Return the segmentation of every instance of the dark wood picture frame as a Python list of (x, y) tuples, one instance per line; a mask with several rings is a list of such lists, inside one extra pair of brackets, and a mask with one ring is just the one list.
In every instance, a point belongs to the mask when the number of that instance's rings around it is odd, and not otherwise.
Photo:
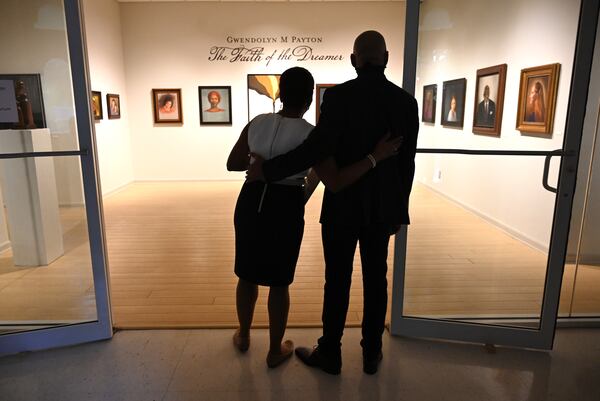
[(423, 88), (422, 116), (421, 121), (427, 123), (435, 124), (437, 101), (437, 84), (424, 85)]
[[(253, 91), (272, 100), (273, 107), (271, 112), (276, 113), (276, 102), (279, 98), (279, 81), (282, 74), (247, 74), (247, 83), (248, 117), (248, 122), (256, 115), (253, 110), (251, 113), (250, 93)], [(268, 83), (266, 82), (262, 82), (262, 77), (268, 77), (269, 79)], [(274, 81), (270, 79), (272, 76), (276, 81), (276, 86)]]
[[(502, 64), (477, 70), (476, 77), (476, 86), (474, 99), (473, 120), (472, 132), (476, 134), (481, 134), (493, 136), (500, 136), (502, 121), (505, 90), (507, 69), (507, 64)], [(485, 101), (485, 95), (486, 87), (488, 90), (488, 103), (486, 108)]]
[(547, 135), (552, 133), (557, 96), (558, 82), (560, 70), (560, 63), (539, 66), (523, 69), (521, 71), (516, 129), (522, 132)]
[(338, 84), (316, 84), (316, 98), (315, 103), (316, 117), (315, 122), (318, 123), (320, 115), (322, 102), (323, 102), (323, 98), (324, 94), (327, 89), (337, 85)]
[[(117, 94), (107, 94), (106, 96), (107, 108), (107, 113), (108, 119), (119, 119), (121, 116), (120, 110), (121, 110), (120, 100), (120, 96)], [(116, 104), (116, 111), (113, 105), (113, 104)]]
[[(23, 81), (26, 91), (28, 100), (31, 105), (31, 110), (36, 128), (47, 128), (42, 87), (41, 78), (41, 74), (0, 74), (0, 80), (7, 80), (12, 81), (15, 88), (15, 97), (16, 95), (16, 83), (19, 81)], [(7, 123), (0, 123), (0, 129), (18, 129), (19, 123), (5, 122)]]
[(101, 92), (99, 91), (92, 91), (91, 94), (91, 100), (90, 98), (91, 103), (92, 113), (95, 121), (98, 121), (103, 119), (103, 110)]
[[(465, 101), (467, 81), (465, 77), (459, 79), (451, 80), (443, 82), (443, 91), (442, 110), (441, 121), (443, 126), (463, 128), (464, 124)], [(448, 118), (451, 105), (451, 100), (453, 96), (455, 99), (455, 116), (452, 120)]]
[[(232, 109), (231, 86), (198, 86), (200, 125), (232, 125)], [(217, 93), (219, 100), (214, 106), (210, 101), (210, 96), (213, 92)]]
[[(163, 89), (152, 89), (154, 124), (179, 124), (183, 123), (183, 112), (182, 105), (181, 88)], [(162, 110), (170, 100), (171, 104), (170, 108), (175, 110), (166, 112)], [(164, 115), (168, 113), (176, 113), (175, 118), (166, 118)]]

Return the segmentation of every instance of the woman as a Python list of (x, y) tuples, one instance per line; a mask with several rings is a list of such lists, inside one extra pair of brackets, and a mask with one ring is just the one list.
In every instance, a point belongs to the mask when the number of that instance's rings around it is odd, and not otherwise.
[[(243, 352), (249, 348), (251, 323), (258, 294), (258, 285), (270, 286), (268, 301), (270, 344), (267, 360), (268, 367), (276, 367), (292, 355), (294, 346), (290, 340), (281, 343), (286, 328), (289, 306), (289, 296), (288, 287), (293, 280), (303, 234), (304, 222), (304, 204), (318, 183), (318, 179), (315, 174), (311, 174), (310, 185), (304, 186), (307, 170), (278, 182), (268, 184), (257, 181), (244, 183), (237, 201), (234, 219), (236, 244), (235, 273), (239, 278), (236, 293), (236, 304), (240, 328), (235, 332), (233, 340), (236, 347)], [(301, 144), (314, 127), (302, 118), (312, 102), (314, 79), (305, 68), (295, 67), (285, 71), (280, 77), (280, 97), (284, 107), (278, 113), (258, 115), (244, 128), (227, 161), (227, 168), (231, 171), (246, 171), (250, 162), (250, 153), (269, 159), (289, 151)], [(395, 154), (401, 143), (401, 137), (387, 142), (387, 136), (378, 143), (374, 152), (364, 159), (339, 171), (332, 158), (314, 167), (318, 173), (323, 175), (324, 182), (338, 190), (355, 181), (373, 167), (374, 163)]]
[(160, 98), (159, 103), (159, 112), (162, 114), (170, 114), (174, 112), (175, 112), (175, 108), (173, 107), (174, 103), (174, 99), (173, 95), (169, 94), (165, 94)]
[(540, 81), (536, 81), (532, 86), (528, 95), (528, 98), (526, 106), (525, 117), (525, 122), (539, 122), (543, 123), (545, 116), (545, 111), (544, 94), (543, 87)]

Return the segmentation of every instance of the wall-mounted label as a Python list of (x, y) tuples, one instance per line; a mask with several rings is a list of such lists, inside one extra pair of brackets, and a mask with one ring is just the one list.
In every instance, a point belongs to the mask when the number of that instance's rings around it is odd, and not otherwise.
[[(319, 61), (335, 62), (344, 60), (344, 56), (340, 54), (326, 54), (319, 51), (316, 46), (324, 41), (321, 37), (276, 36), (266, 37), (241, 37), (227, 36), (226, 41), (228, 45), (222, 46), (214, 46), (210, 48), (208, 60), (214, 62), (245, 63), (264, 63), (268, 66), (271, 61), (294, 61), (298, 62)], [(282, 47), (268, 49), (263, 46), (251, 46), (257, 45), (270, 44), (278, 44)]]
[(16, 123), (19, 121), (18, 116), (17, 106), (15, 92), (14, 82), (11, 80), (0, 80), (0, 123)]

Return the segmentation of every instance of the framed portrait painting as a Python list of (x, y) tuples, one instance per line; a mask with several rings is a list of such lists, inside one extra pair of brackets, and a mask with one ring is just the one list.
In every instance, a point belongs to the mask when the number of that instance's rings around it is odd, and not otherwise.
[(182, 109), (181, 89), (152, 89), (153, 101), (154, 123), (158, 124), (167, 123), (183, 123)]
[(477, 70), (476, 83), (473, 118), (473, 133), (496, 136), (500, 136), (504, 99), (507, 64), (499, 65)]
[(522, 132), (541, 134), (552, 134), (553, 122), (557, 96), (558, 79), (560, 70), (560, 63), (555, 63), (521, 70), (518, 109), (517, 116), (516, 129)]
[(248, 121), (252, 120), (256, 115), (267, 113), (274, 113), (280, 109), (282, 104), (279, 98), (279, 86), (280, 74), (247, 74), (248, 100)]
[(231, 86), (198, 86), (200, 113), (200, 125), (228, 125), (232, 124), (231, 91)]
[(95, 121), (103, 119), (103, 112), (101, 96), (101, 92), (97, 91), (92, 91), (91, 99), (92, 113)]
[(109, 119), (118, 119), (121, 117), (120, 110), (120, 96), (117, 94), (108, 94), (106, 95), (107, 107), (107, 114)]
[(431, 84), (423, 87), (423, 92), (422, 115), (422, 122), (429, 123), (435, 123), (436, 112), (437, 92), (437, 84)]
[(321, 106), (323, 102), (324, 95), (327, 89), (332, 87), (336, 85), (337, 84), (316, 84), (316, 102), (315, 106), (316, 112), (316, 117), (315, 122), (318, 123), (321, 111)]
[[(24, 129), (47, 128), (46, 122), (40, 74), (0, 74), (0, 80), (5, 83), (1, 86), (14, 89), (14, 93), (10, 93), (10, 102), (14, 101), (12, 109), (12, 117), (0, 123), (0, 129)], [(21, 108), (21, 103), (26, 103), (25, 109)]]
[(465, 98), (466, 90), (466, 78), (457, 79), (443, 82), (443, 91), (442, 112), (441, 121), (443, 126), (456, 127), (462, 128), (464, 124)]

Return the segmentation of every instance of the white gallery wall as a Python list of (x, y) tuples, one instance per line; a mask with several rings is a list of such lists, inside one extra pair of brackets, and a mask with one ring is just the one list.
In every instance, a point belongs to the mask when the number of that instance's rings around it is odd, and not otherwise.
[[(3, 55), (0, 59), (0, 74), (41, 74), (42, 88), (46, 120), (52, 136), (52, 150), (69, 150), (78, 149), (77, 133), (75, 125), (74, 107), (62, 0), (2, 0), (0, 16), (0, 45)], [(79, 205), (83, 203), (83, 195), (80, 164), (77, 157), (54, 158), (58, 196), (61, 205)]]
[[(492, 0), (456, 0), (452, 2), (440, 0), (428, 0), (422, 3), (420, 24), (416, 96), (421, 105), (423, 85), (438, 84), (436, 124), (422, 124), (419, 139), (419, 148), (450, 148), (516, 150), (552, 150), (562, 148), (579, 11), (579, 1), (547, 0), (507, 0), (499, 2)], [(419, 155), (417, 159), (417, 180), (500, 226), (514, 235), (541, 249), (547, 249), (549, 243), (555, 196), (542, 187), (543, 157), (508, 157), (449, 155)], [(523, 134), (515, 129), (521, 69), (552, 63), (561, 63), (553, 132), (549, 135), (533, 135)], [(497, 137), (472, 134), (476, 70), (504, 63), (508, 64), (501, 136)], [(467, 79), (464, 125), (462, 129), (441, 127), (443, 82), (459, 78)], [(555, 157), (552, 164), (550, 184), (555, 186), (558, 161)]]
[[(134, 174), (135, 180), (215, 180), (243, 178), (243, 173), (227, 173), (225, 166), (229, 152), (247, 121), (247, 73), (280, 73), (291, 66), (300, 65), (310, 70), (318, 83), (339, 83), (355, 77), (349, 58), (354, 38), (365, 29), (376, 29), (382, 32), (387, 40), (391, 58), (387, 72), (388, 77), (400, 85), (402, 74), (405, 4), (401, 2), (265, 2), (150, 2), (120, 3), (129, 118), (132, 140)], [(237, 38), (255, 38), (288, 36), (322, 38), (322, 43), (309, 43), (315, 54), (342, 55), (342, 61), (273, 61), (267, 66), (265, 60), (241, 62), (209, 61), (210, 49), (214, 46), (238, 46), (227, 42), (229, 36)], [(229, 126), (200, 126), (198, 86), (231, 86), (232, 96), (233, 123)], [(151, 88), (182, 88), (183, 124), (157, 125), (153, 123)], [(279, 43), (245, 44), (246, 47), (263, 46), (265, 54), (304, 43)], [(304, 117), (314, 123), (314, 105)]]
[[(129, 126), (129, 112), (123, 55), (123, 43), (121, 33), (121, 23), (119, 3), (114, 0), (85, 0), (83, 4), (89, 66), (89, 72), (92, 90), (101, 91), (104, 119), (96, 121), (94, 125), (95, 129), (102, 194), (106, 195), (134, 181), (133, 171), (131, 140)], [(121, 119), (108, 119), (108, 108), (106, 100), (107, 93), (120, 95)]]

